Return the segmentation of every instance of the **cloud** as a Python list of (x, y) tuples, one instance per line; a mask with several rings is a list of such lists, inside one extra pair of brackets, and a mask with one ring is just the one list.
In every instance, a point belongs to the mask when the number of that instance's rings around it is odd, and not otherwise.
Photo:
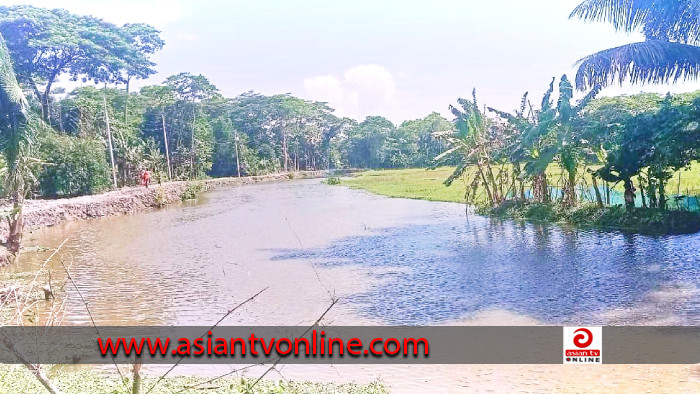
[(337, 115), (352, 117), (360, 120), (369, 115), (375, 115), (387, 112), (396, 105), (396, 87), (394, 75), (383, 66), (372, 64), (367, 65), (359, 65), (347, 70), (340, 76), (330, 75), (318, 76), (304, 79), (303, 84), (307, 95), (315, 100), (327, 102), (336, 109)]

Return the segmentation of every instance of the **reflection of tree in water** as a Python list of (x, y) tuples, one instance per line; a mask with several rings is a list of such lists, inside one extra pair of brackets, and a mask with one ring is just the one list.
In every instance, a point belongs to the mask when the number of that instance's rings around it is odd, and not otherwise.
[[(668, 284), (697, 282), (698, 270), (691, 261), (700, 261), (700, 252), (692, 245), (700, 240), (700, 235), (669, 237), (630, 236), (614, 232), (578, 231), (562, 229), (555, 226), (522, 224), (477, 218), (464, 222), (456, 220), (439, 224), (389, 228), (367, 235), (340, 239), (324, 248), (295, 250), (276, 250), (275, 260), (305, 259), (325, 267), (354, 265), (365, 268), (374, 280), (371, 290), (345, 298), (344, 302), (354, 305), (362, 315), (380, 318), (391, 324), (427, 324), (467, 317), (485, 309), (497, 308), (524, 314), (547, 323), (557, 324), (584, 319), (591, 324), (599, 313), (608, 309), (631, 307), (641, 302), (646, 294)], [(686, 319), (697, 318), (698, 312), (691, 310)]]

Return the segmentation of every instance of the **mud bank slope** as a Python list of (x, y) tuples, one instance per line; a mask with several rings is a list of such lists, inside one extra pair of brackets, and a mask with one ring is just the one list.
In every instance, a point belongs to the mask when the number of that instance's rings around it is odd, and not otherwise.
[[(149, 188), (141, 187), (125, 187), (121, 189), (100, 194), (52, 200), (26, 200), (24, 207), (24, 231), (29, 232), (44, 227), (52, 226), (65, 221), (79, 220), (106, 216), (130, 214), (182, 201), (181, 196), (189, 185), (202, 185), (207, 190), (264, 182), (282, 181), (294, 179), (315, 178), (327, 176), (327, 171), (304, 171), (300, 172), (274, 174), (261, 176), (221, 178), (193, 181), (179, 181), (153, 185)], [(0, 238), (6, 239), (8, 231), (7, 226), (0, 226)]]

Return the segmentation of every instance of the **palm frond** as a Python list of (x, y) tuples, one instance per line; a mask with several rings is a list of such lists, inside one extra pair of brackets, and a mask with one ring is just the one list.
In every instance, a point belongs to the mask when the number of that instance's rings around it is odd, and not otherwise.
[(587, 21), (605, 22), (610, 23), (614, 26), (616, 30), (628, 31), (632, 31), (642, 26), (654, 2), (653, 0), (586, 0), (577, 6), (571, 13), (569, 18), (578, 18)]
[(673, 1), (663, 0), (656, 0), (652, 11), (648, 15), (644, 24), (643, 33), (647, 39), (656, 39), (677, 42), (694, 45), (700, 45), (700, 0), (677, 0)]
[(587, 0), (578, 5), (572, 12), (569, 17), (590, 21), (606, 22), (612, 24), (616, 30), (630, 32), (640, 30), (647, 39), (655, 39), (692, 44), (700, 44), (700, 0)]
[(609, 86), (617, 81), (621, 83), (626, 80), (632, 83), (660, 83), (675, 82), (679, 80), (696, 79), (700, 73), (700, 47), (691, 45), (657, 40), (649, 40), (604, 50), (584, 58), (578, 61), (579, 67), (576, 77), (576, 85), (578, 89), (583, 90), (590, 87), (601, 86)]
[(11, 126), (13, 122), (18, 122), (22, 123), (26, 122), (29, 107), (28, 103), (20, 86), (17, 81), (12, 65), (8, 49), (2, 36), (0, 37), (0, 114), (2, 117), (1, 122), (8, 122), (1, 125), (7, 127)]

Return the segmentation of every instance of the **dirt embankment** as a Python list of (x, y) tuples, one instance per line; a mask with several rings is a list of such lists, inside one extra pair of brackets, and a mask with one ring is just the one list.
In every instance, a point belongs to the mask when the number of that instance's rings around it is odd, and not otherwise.
[[(191, 185), (202, 185), (204, 190), (211, 190), (219, 188), (266, 182), (323, 177), (327, 175), (327, 171), (304, 171), (302, 172), (286, 173), (236, 178), (219, 178), (195, 181), (181, 181), (164, 183), (160, 185), (155, 184), (148, 188), (142, 187), (125, 187), (121, 189), (100, 194), (52, 200), (26, 200), (23, 211), (25, 232), (31, 231), (44, 227), (52, 226), (65, 221), (79, 220), (106, 216), (130, 214), (182, 201), (182, 193)], [(7, 227), (3, 222), (0, 226), (0, 238), (6, 239), (8, 231)]]

